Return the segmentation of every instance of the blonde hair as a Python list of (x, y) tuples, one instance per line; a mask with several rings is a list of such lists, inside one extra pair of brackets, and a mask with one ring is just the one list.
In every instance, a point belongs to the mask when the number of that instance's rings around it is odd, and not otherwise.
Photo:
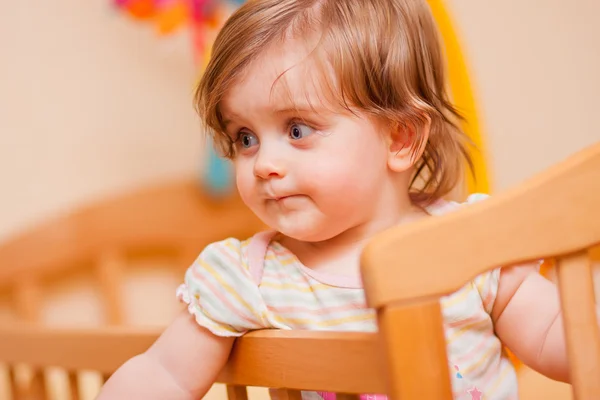
[[(319, 55), (333, 74), (336, 84), (329, 83), (329, 91), (338, 105), (349, 111), (358, 110), (388, 122), (394, 127), (412, 127), (416, 134), (414, 150), (424, 148), (422, 156), (415, 163), (415, 172), (411, 185), (411, 197), (416, 203), (430, 203), (450, 193), (462, 180), (464, 162), (472, 169), (472, 163), (467, 150), (468, 140), (456, 123), (462, 118), (449, 100), (446, 90), (443, 56), (436, 25), (426, 0), (249, 0), (228, 19), (215, 41), (211, 58), (196, 91), (195, 100), (198, 111), (217, 148), (230, 158), (234, 156), (232, 138), (225, 132), (220, 107), (223, 97), (237, 81), (247, 67), (270, 47), (291, 37), (303, 37), (316, 34), (321, 36), (311, 56)], [(429, 137), (427, 143), (420, 129), (430, 120)]]

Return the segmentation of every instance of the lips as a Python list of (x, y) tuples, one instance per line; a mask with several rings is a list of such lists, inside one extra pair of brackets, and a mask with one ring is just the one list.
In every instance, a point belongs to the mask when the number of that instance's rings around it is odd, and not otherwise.
[(266, 200), (275, 201), (281, 201), (287, 199), (301, 196), (301, 194), (284, 190), (270, 190), (273, 188), (264, 188), (266, 189), (263, 193), (264, 197)]
[(275, 200), (275, 201), (283, 199), (294, 196), (293, 194), (281, 193), (274, 194), (272, 193), (265, 193), (265, 196), (267, 200)]
[(291, 194), (289, 195), (285, 195), (271, 196), (267, 196), (267, 200), (275, 201), (276, 202), (280, 202), (286, 200), (300, 197), (302, 195), (295, 194)]

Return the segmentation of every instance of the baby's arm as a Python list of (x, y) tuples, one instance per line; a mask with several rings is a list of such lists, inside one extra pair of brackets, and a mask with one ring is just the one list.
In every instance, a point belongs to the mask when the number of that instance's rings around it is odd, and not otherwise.
[(558, 290), (557, 286), (537, 273), (536, 266), (518, 266), (501, 270), (498, 292), (491, 315), (495, 323), (495, 331), (504, 344), (510, 349), (527, 365), (539, 372), (553, 379), (568, 382), (569, 376), (566, 348)]
[(184, 310), (146, 352), (131, 359), (119, 368), (103, 387), (98, 400), (133, 399), (170, 399), (174, 400), (201, 399), (210, 388), (229, 356), (234, 338), (216, 336), (196, 323), (193, 316)]

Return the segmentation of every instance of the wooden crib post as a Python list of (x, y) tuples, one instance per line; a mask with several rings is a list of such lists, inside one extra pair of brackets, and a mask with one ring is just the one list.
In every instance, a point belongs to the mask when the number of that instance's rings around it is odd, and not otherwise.
[(248, 400), (247, 389), (247, 387), (245, 386), (231, 385), (227, 385), (226, 387), (228, 400)]
[(71, 400), (79, 400), (80, 396), (79, 388), (78, 375), (76, 371), (68, 372), (69, 389)]
[(281, 389), (277, 389), (276, 391), (278, 400), (302, 400), (301, 390)]
[[(15, 365), (13, 373), (13, 397), (18, 400), (41, 400), (47, 398), (46, 393), (44, 377), (44, 371), (41, 369), (32, 368), (26, 365)], [(39, 323), (39, 309), (41, 302), (41, 298), (39, 282), (32, 279), (26, 279), (24, 278), (15, 285), (14, 292), (17, 314), (22, 321), (30, 323)], [(19, 382), (18, 376), (19, 372), (28, 377), (26, 383)]]
[(450, 376), (448, 365), (440, 302), (436, 299), (432, 299), (425, 303), (403, 307), (390, 305), (378, 310), (378, 319), (382, 344), (385, 343), (384, 353), (387, 359), (388, 373), (388, 395), (393, 400), (413, 399), (442, 400), (452, 400), (452, 394)]
[(600, 399), (600, 333), (598, 327), (598, 314), (595, 306), (591, 261), (587, 250), (557, 259), (558, 284), (563, 315), (563, 319), (569, 362), (571, 366), (571, 380), (574, 397), (579, 400), (585, 400)]
[(106, 251), (99, 257), (97, 267), (97, 274), (99, 279), (100, 287), (106, 309), (107, 324), (115, 326), (122, 325), (124, 321), (122, 308), (123, 300), (122, 286), (123, 280), (123, 273), (126, 263), (123, 256), (116, 250)]

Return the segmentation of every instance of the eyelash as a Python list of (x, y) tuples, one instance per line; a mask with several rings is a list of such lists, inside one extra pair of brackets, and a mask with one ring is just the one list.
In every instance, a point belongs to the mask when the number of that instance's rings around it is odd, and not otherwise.
[[(320, 130), (318, 126), (315, 124), (303, 119), (294, 118), (287, 121), (286, 125), (286, 129), (289, 133), (290, 128), (295, 124), (301, 124), (306, 126), (316, 131)], [(244, 128), (241, 129), (237, 131), (235, 139), (233, 143), (236, 144), (239, 142), (244, 132)]]

